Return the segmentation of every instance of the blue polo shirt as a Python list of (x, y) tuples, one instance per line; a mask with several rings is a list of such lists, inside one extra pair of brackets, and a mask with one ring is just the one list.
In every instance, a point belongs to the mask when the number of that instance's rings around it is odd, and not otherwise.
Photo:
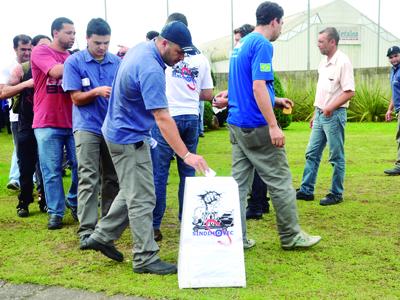
[(392, 97), (395, 110), (395, 111), (397, 114), (400, 110), (400, 70), (399, 72), (400, 66), (395, 67), (392, 67), (390, 75), (390, 79), (392, 91)]
[[(93, 58), (87, 49), (85, 49), (74, 54), (67, 59), (64, 64), (63, 83), (63, 89), (66, 91), (81, 91), (86, 92), (100, 86), (111, 86), (120, 62), (120, 58), (113, 54), (107, 52), (102, 62), (100, 63)], [(85, 105), (73, 105), (73, 131), (82, 130), (101, 135), (101, 129), (107, 111), (108, 103), (108, 99), (99, 96), (91, 102)]]
[(260, 33), (253, 32), (244, 37), (236, 46), (233, 51), (230, 60), (230, 64), (228, 82), (229, 102), (228, 100), (229, 112), (227, 122), (233, 125), (244, 128), (255, 128), (267, 125), (266, 121), (258, 107), (253, 92), (253, 80), (266, 80), (266, 88), (271, 98), (272, 106), (274, 106), (275, 99), (273, 82), (274, 78), (272, 66), (273, 47), (271, 43)]
[(112, 87), (112, 93), (109, 102), (109, 106), (102, 130), (105, 139), (113, 143), (120, 144), (130, 144), (145, 140), (150, 136), (150, 130), (156, 124), (151, 110), (169, 107), (165, 92), (166, 88), (165, 77), (165, 64), (162, 59), (154, 41), (150, 41), (139, 44), (127, 52), (121, 63)]

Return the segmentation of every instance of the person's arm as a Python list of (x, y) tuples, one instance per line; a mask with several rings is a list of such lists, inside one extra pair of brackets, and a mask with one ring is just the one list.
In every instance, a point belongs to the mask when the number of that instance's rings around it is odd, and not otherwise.
[(294, 102), (291, 100), (287, 98), (275, 97), (275, 107), (280, 108), (288, 108), (288, 109), (293, 107), (294, 106)]
[(200, 93), (199, 98), (202, 101), (212, 101), (213, 97), (213, 89), (202, 89)]
[(266, 87), (266, 83), (265, 80), (253, 80), (253, 93), (257, 104), (262, 114), (267, 121), (272, 144), (278, 147), (283, 147), (285, 143), (285, 139), (284, 135), (282, 131), (279, 127), (276, 119), (273, 110), (270, 97)]
[(33, 79), (30, 79), (23, 82), (21, 82), (24, 72), (23, 74), (23, 69), (21, 65), (17, 65), (13, 71), (12, 71), (8, 80), (8, 84), (5, 84), (1, 90), (0, 97), (2, 99), (10, 98), (22, 92), (24, 89), (29, 88), (33, 88)]
[(181, 138), (175, 122), (170, 115), (168, 109), (162, 108), (164, 109), (156, 109), (152, 111), (158, 127), (159, 127), (161, 133), (164, 138), (178, 156), (188, 165), (194, 168), (196, 171), (204, 173), (208, 170), (208, 166), (206, 162), (202, 156), (190, 153)]
[(83, 105), (89, 104), (90, 103), (96, 99), (96, 97), (100, 96), (108, 99), (110, 95), (111, 91), (111, 87), (109, 86), (101, 86), (85, 92), (79, 91), (70, 91), (71, 98), (73, 103), (78, 106)]
[(355, 92), (351, 90), (347, 90), (347, 91), (342, 92), (335, 100), (330, 103), (322, 110), (324, 115), (327, 117), (331, 116), (333, 111), (334, 111), (340, 107), (348, 101), (354, 96)]
[(59, 79), (62, 78), (63, 74), (64, 66), (63, 64), (56, 64), (48, 71), (48, 75), (53, 78), (55, 79)]
[(388, 108), (388, 109), (385, 115), (385, 120), (388, 122), (392, 120), (392, 115), (394, 108), (393, 98), (391, 98)]

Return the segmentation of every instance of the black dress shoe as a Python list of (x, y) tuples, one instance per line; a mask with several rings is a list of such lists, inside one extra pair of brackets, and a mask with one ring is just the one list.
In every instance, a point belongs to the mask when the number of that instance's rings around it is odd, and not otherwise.
[(80, 247), (79, 245), (80, 250), (85, 250), (90, 249), (87, 246), (87, 241), (90, 236), (90, 234), (86, 234), (81, 236), (80, 237)]
[(99, 242), (90, 237), (86, 240), (85, 250), (86, 249), (91, 249), (96, 251), (100, 251), (102, 254), (111, 259), (120, 262), (124, 261), (123, 260), (123, 254), (116, 249), (114, 245), (104, 244)]
[(395, 176), (400, 175), (400, 168), (394, 167), (396, 168), (384, 170), (384, 173), (391, 176)]
[(160, 230), (161, 229), (154, 229), (154, 240), (157, 242), (162, 240), (163, 238), (163, 236)]
[(303, 193), (300, 189), (297, 189), (296, 192), (296, 199), (299, 200), (311, 201), (314, 200), (314, 195), (312, 194), (307, 194)]
[(249, 220), (249, 219), (253, 219), (257, 220), (262, 219), (263, 214), (261, 213), (263, 212), (257, 212), (250, 209), (247, 209), (246, 212), (246, 219)]
[(147, 273), (161, 275), (173, 274), (177, 273), (177, 270), (176, 265), (161, 261), (160, 259), (159, 259), (154, 262), (148, 265), (138, 268), (134, 268), (132, 272), (137, 273), (143, 274), (141, 273)]
[(320, 201), (320, 205), (325, 206), (338, 204), (342, 202), (343, 202), (343, 197), (340, 195), (336, 195), (332, 193), (330, 193)]
[(77, 207), (78, 206), (73, 206), (67, 198), (65, 201), (65, 203), (66, 207), (71, 210), (71, 214), (74, 220), (74, 221), (78, 222)]
[(48, 223), (48, 229), (51, 230), (61, 229), (63, 225), (62, 221), (62, 217), (55, 215), (50, 215), (50, 217)]
[(18, 217), (24, 218), (29, 216), (29, 211), (27, 207), (25, 208), (17, 208), (17, 213)]

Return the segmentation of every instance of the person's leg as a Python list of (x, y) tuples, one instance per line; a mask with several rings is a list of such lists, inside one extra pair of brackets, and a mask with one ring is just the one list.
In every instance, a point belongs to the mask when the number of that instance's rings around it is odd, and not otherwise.
[(20, 173), (20, 184), (19, 203), (17, 207), (19, 217), (20, 216), (26, 216), (29, 212), (28, 205), (33, 202), (33, 184), (32, 177), (35, 171), (35, 167), (37, 154), (37, 150), (36, 141), (32, 130), (23, 130), (18, 133), (17, 141), (18, 147), (18, 154), (17, 154), (20, 159), (18, 161)]
[[(181, 138), (185, 144), (189, 152), (193, 153), (197, 152), (198, 139), (199, 133), (198, 134), (199, 121), (197, 115), (184, 115), (175, 117), (174, 118), (177, 125)], [(179, 220), (181, 220), (183, 205), (184, 190), (185, 186), (186, 177), (195, 177), (195, 169), (188, 165), (184, 163), (180, 157), (177, 157), (177, 163), (178, 171), (180, 178), (178, 194), (179, 204), (179, 215), (178, 213)]]
[(86, 131), (75, 131), (74, 136), (76, 147), (76, 153), (78, 165), (78, 210), (77, 210), (79, 222), (78, 234), (81, 238), (90, 234), (94, 231), (98, 218), (98, 184), (100, 176), (100, 145), (102, 137)]
[(7, 188), (12, 189), (18, 189), (20, 184), (19, 177), (20, 177), (20, 173), (18, 165), (18, 154), (17, 156), (18, 148), (18, 122), (10, 122), (10, 126), (12, 134), (13, 140), (14, 149), (13, 151), (10, 170), (9, 175), (9, 183), (7, 184)]
[(100, 160), (102, 173), (101, 196), (100, 208), (101, 210), (101, 217), (105, 216), (108, 212), (110, 208), (112, 203), (117, 195), (119, 191), (119, 184), (117, 174), (104, 138), (102, 138), (100, 145)]
[(250, 196), (248, 199), (247, 214), (247, 218), (260, 218), (263, 213), (269, 212), (269, 205), (267, 195), (267, 186), (262, 180), (258, 174), (256, 170), (254, 172), (254, 177), (251, 190)]
[(324, 126), (326, 126), (326, 130), (325, 130), (329, 147), (329, 161), (333, 167), (332, 185), (330, 191), (333, 195), (341, 197), (343, 194), (344, 188), (345, 166), (344, 140), (345, 138), (344, 133), (347, 116), (345, 107), (340, 109), (336, 110)]
[(78, 183), (78, 168), (76, 156), (76, 150), (74, 138), (73, 134), (72, 129), (64, 129), (64, 143), (66, 151), (67, 159), (70, 165), (71, 169), (71, 183), (67, 197), (69, 207), (72, 207), (72, 210), (77, 210), (77, 205)]
[(38, 146), (38, 150), (40, 163), (43, 179), (46, 199), (48, 208), (48, 212), (50, 216), (54, 215), (61, 218), (64, 216), (65, 208), (65, 197), (62, 179), (62, 160), (63, 156), (64, 134), (63, 129), (47, 128), (36, 128), (34, 131)]
[(174, 153), (172, 149), (162, 136), (159, 129), (156, 125), (152, 130), (152, 136), (157, 142), (157, 146), (153, 149), (151, 151), (154, 179), (155, 192), (156, 196), (156, 202), (155, 207), (153, 213), (153, 228), (159, 231), (166, 208), (166, 200), (167, 184), (169, 175), (170, 163)]
[(254, 171), (254, 167), (249, 160), (246, 155), (242, 144), (239, 144), (238, 140), (240, 139), (240, 128), (227, 124), (230, 132), (230, 141), (232, 145), (232, 176), (238, 184), (240, 205), (242, 232), (243, 243), (246, 244), (248, 241), (247, 237), (246, 216), (247, 197), (251, 183), (252, 175)]
[(316, 110), (312, 129), (311, 134), (307, 148), (305, 157), (306, 161), (303, 173), (302, 182), (299, 191), (307, 195), (313, 195), (317, 176), (320, 163), (323, 151), (326, 145), (326, 136), (323, 127), (323, 114), (318, 110)]
[(205, 106), (204, 101), (199, 101), (199, 112), (200, 110), (199, 119), (199, 135), (200, 137), (204, 137), (204, 104)]

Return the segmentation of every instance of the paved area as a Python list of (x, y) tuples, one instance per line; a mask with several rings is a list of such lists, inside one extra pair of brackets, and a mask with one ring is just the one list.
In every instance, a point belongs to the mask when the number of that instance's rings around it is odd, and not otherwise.
[(122, 295), (108, 296), (104, 293), (95, 293), (82, 290), (65, 288), (54, 286), (46, 286), (31, 284), (11, 284), (4, 281), (0, 280), (0, 300), (7, 300), (27, 299), (32, 300), (64, 300), (68, 299), (81, 300), (145, 300), (145, 298), (134, 297), (130, 297)]

